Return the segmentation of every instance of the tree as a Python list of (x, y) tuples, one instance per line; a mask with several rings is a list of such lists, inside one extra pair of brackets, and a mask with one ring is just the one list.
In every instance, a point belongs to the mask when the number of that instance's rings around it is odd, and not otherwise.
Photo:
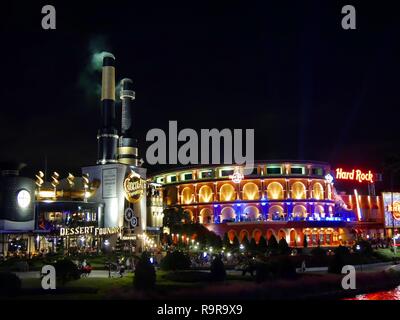
[(239, 241), (237, 236), (235, 235), (232, 242), (232, 245), (231, 245), (233, 249), (237, 249), (239, 246)]
[(278, 249), (278, 243), (274, 235), (271, 235), (271, 236), (268, 241), (268, 245), (267, 246), (269, 250), (274, 250)]
[(133, 280), (133, 284), (136, 289), (145, 291), (146, 290), (150, 290), (155, 287), (156, 279), (156, 274), (154, 266), (150, 262), (149, 254), (147, 252), (143, 252), (135, 268), (135, 275)]
[(247, 236), (245, 235), (242, 240), (241, 244), (243, 245), (245, 249), (249, 249), (250, 248), (250, 244)]
[(286, 240), (283, 236), (279, 242), (278, 247), (280, 254), (288, 254), (290, 251), (290, 249)]
[(306, 248), (308, 247), (308, 243), (307, 236), (308, 235), (304, 234), (303, 239), (303, 247)]
[(180, 207), (178, 208), (168, 208), (163, 211), (164, 216), (163, 219), (163, 224), (165, 227), (169, 227), (172, 233), (175, 233), (178, 228), (184, 224), (189, 223), (191, 222), (190, 217), (190, 216), (187, 211), (184, 211), (184, 209)]
[(215, 256), (211, 264), (210, 270), (211, 270), (210, 278), (214, 281), (224, 281), (226, 278), (226, 272), (225, 267), (220, 257), (221, 256)]
[(223, 241), (223, 247), (224, 245), (227, 249), (230, 248), (231, 245), (228, 233), (226, 232), (225, 231), (223, 238), (222, 243)]
[(261, 252), (265, 252), (267, 249), (267, 244), (266, 239), (262, 236), (261, 235), (259, 242), (257, 246), (259, 251)]
[(256, 242), (254, 238), (251, 238), (250, 244), (249, 246), (250, 250), (254, 251), (257, 250), (257, 246)]

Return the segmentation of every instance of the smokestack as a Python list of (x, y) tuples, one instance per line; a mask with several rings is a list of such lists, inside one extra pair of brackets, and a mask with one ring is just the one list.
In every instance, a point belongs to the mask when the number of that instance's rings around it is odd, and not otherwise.
[(98, 151), (97, 164), (117, 163), (117, 157), (118, 132), (116, 124), (115, 95), (115, 57), (110, 53), (106, 53), (103, 58), (102, 77), (102, 82), (101, 101), (102, 105), (101, 114), (101, 126), (98, 132), (97, 138), (98, 140)]
[(137, 145), (137, 141), (134, 137), (133, 122), (133, 101), (135, 98), (135, 93), (133, 90), (133, 80), (126, 78), (121, 81), (121, 86), (120, 97), (122, 101), (121, 129), (121, 137), (119, 138), (118, 151), (118, 162), (129, 165), (139, 166), (138, 149)]

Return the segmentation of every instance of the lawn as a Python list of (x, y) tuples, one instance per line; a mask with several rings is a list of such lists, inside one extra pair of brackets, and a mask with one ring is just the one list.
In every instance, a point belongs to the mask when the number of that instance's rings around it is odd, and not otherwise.
[(395, 256), (393, 252), (388, 248), (384, 249), (380, 248), (381, 249), (374, 250), (374, 255), (379, 259), (383, 261), (393, 261), (393, 258), (400, 259), (400, 248), (397, 248), (397, 252)]

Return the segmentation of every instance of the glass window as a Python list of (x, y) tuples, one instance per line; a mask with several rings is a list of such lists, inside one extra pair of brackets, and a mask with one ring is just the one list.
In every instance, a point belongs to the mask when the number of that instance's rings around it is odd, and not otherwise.
[(292, 167), (291, 170), (291, 174), (304, 174), (304, 168), (302, 167)]
[(164, 183), (164, 177), (157, 177), (156, 180), (157, 183)]
[(213, 173), (212, 170), (206, 170), (208, 171), (204, 171), (200, 172), (200, 178), (202, 179), (211, 178), (213, 177)]
[(312, 168), (312, 175), (323, 176), (323, 168)]
[(181, 176), (181, 178), (183, 181), (192, 180), (193, 178), (193, 174), (191, 173), (183, 173)]
[(281, 174), (281, 167), (267, 167), (267, 174)]
[(177, 181), (177, 179), (176, 175), (171, 175), (167, 177), (167, 183), (172, 183)]
[(233, 169), (223, 169), (225, 170), (220, 170), (220, 176), (222, 177), (226, 177), (232, 175), (233, 175), (234, 171)]

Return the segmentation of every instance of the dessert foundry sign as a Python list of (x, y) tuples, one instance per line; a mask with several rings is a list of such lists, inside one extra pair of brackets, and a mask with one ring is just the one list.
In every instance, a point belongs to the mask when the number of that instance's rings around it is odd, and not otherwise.
[(122, 227), (116, 227), (100, 228), (92, 226), (88, 227), (84, 227), (66, 228), (60, 228), (60, 236), (72, 236), (89, 235), (100, 236), (116, 234), (122, 232)]

